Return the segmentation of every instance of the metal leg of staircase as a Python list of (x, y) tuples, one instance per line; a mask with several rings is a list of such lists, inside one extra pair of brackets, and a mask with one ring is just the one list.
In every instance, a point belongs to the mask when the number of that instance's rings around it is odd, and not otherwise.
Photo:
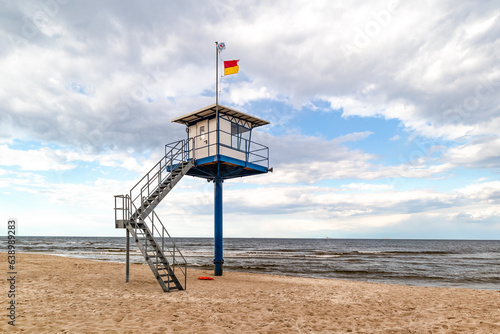
[(129, 282), (129, 272), (130, 254), (129, 255), (130, 248), (130, 243), (129, 239), (130, 233), (128, 229), (126, 229), (126, 282)]

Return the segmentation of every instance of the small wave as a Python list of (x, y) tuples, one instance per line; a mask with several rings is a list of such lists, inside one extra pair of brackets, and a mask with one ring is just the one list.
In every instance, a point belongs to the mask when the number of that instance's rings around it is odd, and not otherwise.
[(257, 253), (264, 252), (271, 252), (269, 253), (278, 252), (288, 253), (290, 252), (294, 253), (304, 251), (300, 249), (281, 249), (277, 248), (275, 249), (261, 249), (256, 251)]
[(127, 251), (124, 249), (107, 249), (108, 252), (117, 253), (122, 253)]
[(421, 254), (423, 255), (427, 254), (432, 255), (442, 255), (455, 254), (455, 252), (449, 251), (385, 251), (382, 253), (391, 254), (404, 254), (417, 255)]
[(311, 258), (338, 258), (342, 256), (343, 255), (335, 254), (320, 254), (316, 255), (307, 255), (304, 257)]
[(212, 244), (206, 243), (184, 243), (177, 241), (176, 240), (176, 244), (180, 247), (180, 246), (185, 247), (203, 247), (212, 246)]
[(340, 256), (348, 254), (349, 253), (342, 252), (338, 252), (322, 251), (314, 251), (314, 255), (319, 255), (317, 256), (326, 255), (336, 255)]
[(270, 266), (254, 266), (246, 265), (243, 265), (239, 266), (226, 266), (227, 269), (238, 271), (255, 271), (262, 272), (269, 271), (272, 269), (268, 267)]

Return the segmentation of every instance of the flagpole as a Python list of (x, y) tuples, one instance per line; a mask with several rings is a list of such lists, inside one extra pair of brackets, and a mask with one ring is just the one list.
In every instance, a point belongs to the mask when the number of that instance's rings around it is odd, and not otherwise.
[(216, 112), (218, 109), (218, 56), (219, 52), (218, 47), (218, 43), (216, 40), (215, 45), (216, 43)]
[(219, 94), (218, 81), (219, 77), (218, 72), (218, 63), (219, 65), (218, 58), (219, 50), (218, 45), (218, 41), (215, 42), (216, 46), (216, 96), (216, 134), (217, 146), (216, 144), (217, 150), (217, 159), (218, 157), (220, 152), (219, 151), (219, 111), (218, 100)]
[(217, 163), (217, 172), (213, 181), (214, 183), (214, 276), (223, 276), (223, 265), (224, 261), (223, 256), (223, 209), (222, 188), (223, 190), (222, 181), (223, 183), (220, 173), (220, 135), (219, 112), (218, 98), (219, 94), (218, 81), (219, 77), (218, 66), (219, 62), (218, 59), (218, 55), (220, 51), (218, 42), (216, 42), (216, 120), (217, 134), (216, 138), (217, 155), (216, 159)]

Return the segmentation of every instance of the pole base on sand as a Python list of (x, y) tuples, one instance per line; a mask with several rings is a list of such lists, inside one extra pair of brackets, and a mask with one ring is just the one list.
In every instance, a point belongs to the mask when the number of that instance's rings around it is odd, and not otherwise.
[(214, 272), (214, 276), (222, 276), (223, 274), (223, 266), (224, 260), (216, 261), (214, 260), (215, 267)]

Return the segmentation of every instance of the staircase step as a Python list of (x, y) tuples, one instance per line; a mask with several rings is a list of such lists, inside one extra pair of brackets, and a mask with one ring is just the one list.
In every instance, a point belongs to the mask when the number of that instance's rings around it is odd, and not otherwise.
[[(168, 264), (163, 262), (153, 262), (154, 266), (155, 265), (157, 269), (162, 270), (167, 270)], [(164, 266), (162, 267), (158, 267), (158, 265)]]
[[(165, 284), (174, 283), (176, 282), (172, 280), (166, 280), (168, 281), (163, 281)], [(175, 287), (170, 287), (170, 289), (174, 288)]]
[(157, 270), (162, 270), (168, 273), (168, 269), (170, 268), (164, 267), (156, 267)]
[[(151, 226), (151, 215), (156, 215), (153, 210), (163, 198), (186, 173), (187, 169), (195, 164), (191, 161), (181, 161), (177, 160), (175, 167), (168, 173), (164, 174), (162, 169), (153, 171), (154, 175), (147, 174), (147, 187), (153, 191), (144, 197), (131, 196), (130, 202), (133, 197), (143, 201), (137, 206), (131, 206), (136, 210), (129, 217), (130, 219), (125, 224), (139, 247), (144, 257), (147, 261), (160, 284), (166, 290), (184, 290), (185, 288), (180, 282), (173, 272), (175, 263), (170, 264), (171, 259), (169, 254), (172, 254), (168, 243), (164, 249), (161, 230), (165, 228), (158, 217), (158, 223), (154, 223), (159, 229), (160, 233), (156, 230), (150, 230)], [(181, 146), (171, 150), (164, 158), (172, 162), (172, 157), (184, 157), (186, 144), (185, 141)], [(168, 168), (168, 165), (164, 164), (160, 160), (160, 168)], [(161, 181), (158, 185), (158, 177), (162, 177)], [(132, 192), (137, 187), (133, 187), (131, 191)]]
[(172, 286), (168, 288), (170, 289), (169, 290), (179, 289), (178, 288), (177, 286)]

